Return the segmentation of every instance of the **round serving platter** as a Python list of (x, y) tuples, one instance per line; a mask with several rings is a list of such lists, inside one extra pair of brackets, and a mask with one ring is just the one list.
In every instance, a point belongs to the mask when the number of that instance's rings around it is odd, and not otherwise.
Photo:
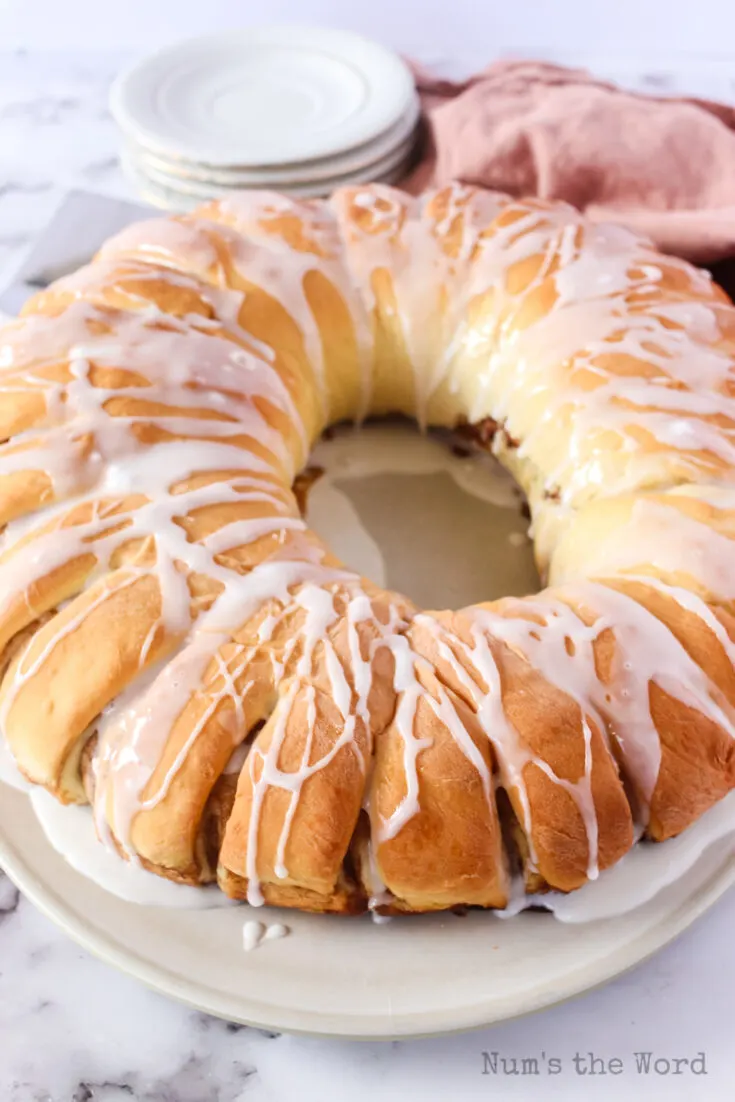
[[(182, 185), (163, 176), (152, 174), (147, 168), (143, 169), (135, 159), (123, 152), (121, 163), (124, 172), (142, 199), (153, 206), (177, 212), (187, 212), (199, 206), (207, 199), (224, 199), (238, 195), (238, 189), (226, 188), (217, 185), (203, 186), (188, 182)], [(325, 185), (320, 181), (280, 188), (283, 193), (295, 198), (306, 199), (322, 197), (338, 186), (348, 186), (363, 182), (364, 178), (359, 171)], [(395, 166), (384, 173), (378, 182), (390, 185), (396, 183), (405, 175), (408, 163), (405, 157)]]
[[(23, 893), (81, 946), (156, 990), (207, 1013), (264, 1028), (349, 1038), (382, 1039), (445, 1033), (482, 1026), (542, 1009), (602, 984), (645, 959), (682, 932), (735, 882), (735, 855), (731, 838), (713, 845), (686, 877), (631, 914), (581, 925), (567, 925), (544, 913), (525, 913), (507, 920), (483, 913), (405, 918), (377, 925), (368, 918), (339, 918), (269, 910), (267, 915), (239, 905), (211, 910), (183, 910), (138, 905), (116, 898), (72, 869), (48, 844), (25, 793), (0, 786), (0, 863)], [(243, 952), (243, 922), (251, 918), (288, 924), (289, 936)]]
[[(174, 175), (158, 166), (134, 149), (126, 149), (122, 156), (123, 166), (155, 186), (173, 191), (185, 198), (190, 198), (200, 203), (213, 198), (227, 198), (241, 190), (240, 186)], [(288, 184), (278, 184), (289, 194), (327, 195), (337, 188), (363, 182), (365, 178), (363, 169), (356, 170), (324, 180), (316, 179)], [(393, 182), (405, 175), (414, 143), (410, 140), (405, 142), (389, 155), (371, 166), (370, 175), (374, 182)]]
[[(27, 794), (0, 783), (0, 864), (32, 902), (86, 949), (159, 991), (213, 1015), (263, 1028), (351, 1038), (381, 1039), (445, 1033), (487, 1025), (547, 1007), (606, 982), (645, 959), (683, 931), (735, 882), (735, 795), (713, 809), (692, 830), (664, 846), (641, 845), (595, 885), (594, 905), (585, 904), (585, 914), (616, 915), (580, 923), (573, 912), (582, 893), (574, 893), (560, 903), (559, 915), (528, 911), (506, 919), (487, 912), (402, 917), (378, 924), (370, 919), (310, 915), (234, 904), (208, 909), (186, 909), (192, 890), (167, 885), (174, 907), (140, 905), (112, 894), (68, 865), (47, 839)], [(307, 519), (340, 556), (380, 584), (406, 591), (424, 606), (438, 600), (454, 608), (481, 598), (528, 591), (536, 584), (530, 547), (511, 480), (485, 459), (475, 463), (404, 427), (370, 426), (358, 434), (342, 433), (316, 448), (311, 462), (326, 472), (309, 490)], [(250, 922), (287, 925), (288, 935), (245, 952), (244, 927)], [(57, 813), (84, 816), (88, 809), (60, 809)], [(406, 548), (420, 545), (423, 552), (406, 557)], [(623, 914), (631, 898), (640, 904)]]
[(365, 177), (378, 178), (386, 164), (406, 158), (415, 144), (417, 127), (420, 111), (417, 96), (398, 123), (372, 142), (345, 151), (342, 155), (282, 166), (265, 166), (246, 168), (235, 166), (215, 166), (162, 156), (148, 150), (130, 137), (125, 142), (126, 153), (146, 166), (174, 179), (233, 187), (280, 188), (325, 181), (327, 186), (333, 186), (332, 181), (350, 173), (362, 172)]

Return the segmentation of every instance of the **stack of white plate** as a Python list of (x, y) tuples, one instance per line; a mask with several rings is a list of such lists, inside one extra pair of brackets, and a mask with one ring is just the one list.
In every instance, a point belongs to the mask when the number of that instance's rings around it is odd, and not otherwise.
[(144, 59), (117, 79), (111, 91), (111, 109), (124, 134), (123, 166), (141, 195), (154, 205), (185, 211), (209, 198), (225, 196), (243, 188), (270, 188), (302, 197), (325, 195), (345, 184), (373, 181), (393, 183), (406, 173), (413, 150), (420, 108), (410, 70), (396, 54), (369, 40), (348, 32), (313, 28), (277, 27), (250, 29), (183, 42)]

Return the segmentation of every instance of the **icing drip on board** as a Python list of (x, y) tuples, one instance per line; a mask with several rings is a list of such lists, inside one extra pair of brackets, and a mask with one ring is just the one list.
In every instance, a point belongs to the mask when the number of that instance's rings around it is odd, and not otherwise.
[(604, 870), (596, 881), (588, 883), (575, 892), (567, 894), (552, 892), (540, 896), (526, 895), (521, 884), (516, 884), (507, 908), (494, 914), (499, 918), (511, 918), (524, 910), (541, 906), (560, 922), (576, 924), (616, 918), (643, 906), (689, 873), (708, 849), (722, 839), (735, 839), (735, 794), (731, 793), (679, 836), (664, 843), (645, 843), (635, 846), (614, 867)]
[(122, 861), (117, 853), (101, 844), (96, 834), (92, 817), (87, 807), (67, 807), (59, 803), (53, 796), (36, 786), (30, 795), (34, 811), (47, 839), (56, 851), (78, 872), (108, 892), (126, 901), (145, 906), (156, 906), (180, 909), (210, 909), (234, 905), (215, 885), (191, 887), (166, 880), (147, 871), (134, 862)]
[(268, 941), (279, 940), (287, 936), (290, 932), (289, 928), (282, 924), (276, 923), (269, 925), (253, 920), (247, 920), (243, 927), (243, 948), (245, 952), (249, 952), (257, 948), (264, 942)]

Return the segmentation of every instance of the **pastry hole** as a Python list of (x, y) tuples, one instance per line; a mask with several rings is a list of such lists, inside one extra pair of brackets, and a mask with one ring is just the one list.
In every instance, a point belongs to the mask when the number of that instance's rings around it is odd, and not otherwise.
[(12, 637), (8, 642), (0, 655), (0, 680), (4, 676), (13, 660), (29, 645), (33, 637), (42, 626), (55, 615), (57, 610), (52, 610), (40, 616), (30, 624)]
[(648, 819), (648, 808), (636, 789), (633, 779), (624, 768), (623, 758), (618, 740), (612, 737), (608, 726), (606, 733), (609, 752), (615, 763), (624, 794), (630, 808), (635, 829), (644, 829)]
[(378, 913), (384, 913), (389, 910), (393, 897), (382, 884), (375, 882), (376, 871), (371, 860), (370, 850), (371, 844), (371, 827), (368, 813), (363, 808), (360, 812), (348, 851), (343, 862), (343, 872), (348, 882), (354, 884), (355, 896), (362, 898), (362, 910), (366, 909), (370, 900), (383, 900), (372, 908)]
[(222, 776), (233, 776), (237, 782), (241, 771), (244, 766), (253, 744), (256, 737), (265, 724), (265, 720), (261, 720), (254, 725), (245, 737), (234, 749), (223, 771)]
[(365, 892), (364, 885), (361, 883), (351, 850), (349, 847), (342, 863), (342, 878), (345, 885), (351, 893), (356, 896), (364, 896)]
[(510, 876), (522, 880), (528, 894), (547, 891), (548, 886), (538, 872), (534, 870), (531, 860), (530, 846), (524, 829), (513, 808), (506, 790), (500, 787), (495, 791), (503, 844), (508, 857)]
[(497, 787), (495, 795), (503, 847), (507, 855), (509, 872), (511, 877), (515, 878), (523, 875), (523, 862), (519, 834), (523, 834), (505, 788)]
[(196, 854), (202, 880), (213, 880), (216, 875), (220, 851), (224, 837), (226, 827), (233, 809), (237, 788), (238, 774), (234, 772), (225, 772), (217, 780), (206, 803), (202, 817), (197, 841)]
[(94, 738), (96, 743), (98, 716), (79, 736), (67, 755), (56, 783), (57, 790), (55, 794), (65, 802), (70, 802), (82, 804), (90, 802), (87, 793), (87, 784), (91, 783), (94, 792), (94, 770), (95, 764), (94, 749), (88, 759), (87, 771), (92, 780), (85, 783), (82, 761), (90, 741)]
[(79, 763), (79, 769), (83, 787), (89, 803), (93, 804), (96, 784), (96, 755), (99, 739), (96, 727), (91, 736), (86, 742), (81, 752)]
[(261, 720), (252, 727), (246, 736), (234, 749), (222, 773), (215, 783), (206, 802), (200, 824), (196, 846), (196, 857), (202, 880), (215, 880), (220, 851), (224, 838), (226, 828), (234, 805), (240, 774), (245, 764), (256, 736), (265, 725), (265, 721)]

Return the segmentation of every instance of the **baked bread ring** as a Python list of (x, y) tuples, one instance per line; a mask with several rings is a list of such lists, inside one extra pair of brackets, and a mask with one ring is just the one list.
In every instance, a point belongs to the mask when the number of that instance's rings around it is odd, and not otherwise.
[[(159, 875), (190, 885), (213, 881), (232, 897), (322, 912), (423, 912), (465, 905), (503, 908), (516, 870), (530, 892), (576, 890), (629, 851), (638, 827), (660, 841), (683, 831), (735, 785), (735, 573), (735, 309), (707, 275), (621, 228), (592, 224), (568, 206), (452, 186), (415, 198), (378, 185), (340, 190), (328, 201), (298, 202), (273, 193), (246, 193), (183, 216), (142, 222), (109, 241), (90, 265), (35, 296), (3, 334), (0, 350), (0, 594), (0, 723), (24, 777), (67, 802), (92, 803), (100, 840)], [(304, 522), (292, 485), (315, 440), (331, 423), (393, 413), (468, 433), (513, 471), (529, 501), (539, 571), (551, 586), (538, 594), (445, 612), (424, 612), (340, 564)]]

